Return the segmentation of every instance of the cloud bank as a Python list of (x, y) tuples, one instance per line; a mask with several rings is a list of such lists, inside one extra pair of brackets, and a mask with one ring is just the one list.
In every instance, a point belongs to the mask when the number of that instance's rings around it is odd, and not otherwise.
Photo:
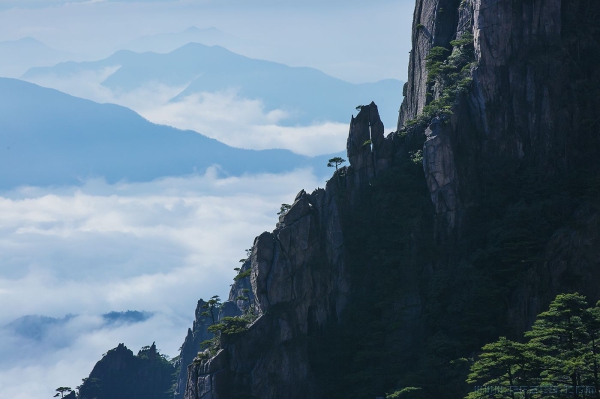
[[(153, 341), (168, 355), (175, 356), (193, 317), (196, 300), (218, 294), (225, 297), (239, 262), (257, 234), (274, 228), (280, 203), (289, 203), (300, 189), (312, 190), (322, 183), (308, 169), (277, 175), (255, 175), (221, 178), (213, 167), (204, 174), (162, 179), (148, 183), (110, 185), (101, 180), (92, 180), (79, 187), (36, 188), (24, 187), (0, 194), (0, 327), (24, 315), (35, 314), (61, 318), (68, 314), (79, 314), (40, 341), (32, 341), (0, 329), (0, 397), (31, 399), (48, 396), (59, 385), (77, 386), (104, 352), (122, 342), (135, 351)], [(156, 312), (155, 316), (139, 323), (105, 325), (99, 316), (109, 311), (143, 310)]]

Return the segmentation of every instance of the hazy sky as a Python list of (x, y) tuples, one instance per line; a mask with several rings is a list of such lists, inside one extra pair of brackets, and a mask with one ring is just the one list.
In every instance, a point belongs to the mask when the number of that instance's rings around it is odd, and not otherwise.
[[(24, 315), (37, 314), (61, 318), (68, 314), (80, 314), (58, 333), (36, 342), (24, 341), (0, 329), (0, 398), (33, 399), (52, 396), (54, 387), (78, 385), (105, 352), (123, 342), (135, 351), (153, 341), (169, 355), (175, 356), (191, 323), (197, 299), (227, 294), (235, 269), (256, 235), (274, 228), (280, 203), (290, 203), (301, 188), (310, 191), (323, 184), (310, 169), (275, 175), (248, 175), (237, 178), (218, 176), (218, 167), (192, 176), (164, 178), (153, 182), (108, 185), (101, 180), (93, 180), (76, 187), (23, 187), (0, 194), (0, 326)], [(126, 43), (144, 35), (182, 31), (191, 26), (215, 27), (242, 40), (237, 53), (296, 66), (310, 66), (353, 83), (372, 82), (387, 78), (406, 79), (414, 0), (255, 0), (161, 0), (149, 1), (71, 0), (0, 0), (0, 42), (31, 36), (56, 49), (92, 59), (107, 57)], [(259, 104), (226, 96), (198, 98), (195, 102), (156, 108), (162, 88), (156, 87), (133, 98), (98, 91), (99, 80), (90, 79), (69, 91), (75, 81), (65, 82), (63, 89), (85, 97), (128, 104), (153, 121), (209, 131), (206, 120), (228, 113), (232, 120), (227, 129), (238, 134), (221, 140), (243, 147), (261, 141), (266, 133), (255, 128), (269, 123)], [(304, 135), (305, 140), (271, 137), (273, 145), (297, 147), (297, 152), (309, 153), (317, 140), (332, 149), (343, 148), (348, 126), (323, 125), (323, 130), (296, 129), (293, 134)], [(157, 315), (140, 324), (101, 327), (98, 317), (102, 313), (127, 310), (154, 311)], [(193, 111), (202, 108), (207, 115)]]
[(13, 40), (28, 36), (34, 37), (57, 49), (98, 58), (108, 56), (122, 44), (143, 35), (180, 31), (194, 25), (200, 28), (215, 27), (240, 38), (251, 40), (256, 44), (240, 52), (246, 55), (282, 62), (292, 66), (313, 66), (337, 77), (354, 82), (368, 82), (389, 78), (406, 79), (407, 57), (410, 46), (410, 27), (414, 4), (413, 0), (327, 1), (265, 0), (250, 1), (240, 0), (199, 0), (127, 2), (100, 1), (18, 0), (0, 0), (0, 40)]

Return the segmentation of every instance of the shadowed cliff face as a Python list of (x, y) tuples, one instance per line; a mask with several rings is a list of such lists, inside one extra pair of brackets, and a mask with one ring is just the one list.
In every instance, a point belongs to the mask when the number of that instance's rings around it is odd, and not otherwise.
[(593, 116), (600, 107), (598, 82), (600, 73), (596, 66), (600, 60), (598, 2), (583, 0), (555, 0), (547, 1), (529, 0), (507, 1), (472, 0), (457, 1), (437, 0), (417, 1), (413, 30), (413, 50), (410, 57), (409, 76), (398, 124), (399, 131), (427, 105), (440, 97), (439, 85), (430, 79), (426, 60), (432, 48), (438, 46), (453, 50), (451, 41), (472, 33), (475, 59), (471, 69), (472, 84), (453, 101), (453, 113), (442, 127), (433, 126), (435, 141), (428, 140), (424, 150), (424, 163), (433, 201), (447, 228), (451, 230), (464, 219), (459, 215), (471, 204), (477, 204), (481, 192), (498, 171), (512, 173), (520, 168), (537, 168), (548, 176), (575, 173), (582, 167), (597, 165), (595, 158), (600, 148), (597, 132), (599, 125)]
[(262, 398), (364, 398), (380, 396), (397, 388), (419, 387), (419, 398), (455, 398), (465, 396), (469, 357), (500, 336), (516, 337), (531, 325), (533, 319), (558, 293), (579, 291), (593, 301), (600, 299), (596, 282), (600, 275), (600, 169), (598, 164), (600, 91), (600, 2), (584, 0), (417, 0), (409, 76), (396, 133), (385, 137), (375, 104), (363, 107), (351, 123), (347, 149), (350, 166), (336, 171), (325, 189), (299, 193), (290, 211), (282, 216), (274, 232), (260, 234), (253, 245), (250, 282), (262, 314), (246, 332), (222, 337), (218, 354), (211, 359), (189, 366), (185, 399)]
[[(473, 36), (474, 59), (469, 67), (470, 83), (465, 90), (455, 92), (451, 104), (452, 112), (435, 119), (422, 131), (413, 131), (414, 136), (424, 134), (423, 164), (428, 186), (436, 212), (436, 241), (441, 244), (456, 243), (474, 248), (491, 246), (494, 241), (499, 245), (498, 251), (505, 259), (501, 268), (513, 273), (521, 281), (510, 284), (521, 288), (503, 293), (510, 322), (524, 330), (553, 296), (566, 290), (580, 290), (593, 298), (598, 298), (598, 290), (584, 283), (591, 276), (595, 276), (599, 253), (591, 243), (597, 240), (594, 228), (598, 213), (597, 183), (599, 166), (597, 154), (600, 150), (599, 121), (595, 116), (600, 106), (600, 3), (586, 0), (512, 1), (464, 0), (459, 3), (440, 0), (422, 0), (416, 4), (409, 78), (397, 128), (404, 129), (425, 107), (442, 97), (444, 88), (451, 86), (450, 77), (433, 77), (434, 68), (426, 65), (432, 49), (437, 46), (448, 48), (446, 66), (459, 48), (453, 40)], [(478, 262), (495, 263), (491, 251)], [(521, 267), (506, 267), (506, 263), (517, 262), (520, 257)], [(535, 218), (545, 219), (545, 223), (536, 223)], [(495, 229), (499, 230), (498, 236), (491, 237)]]
[(203, 307), (205, 303), (202, 299), (198, 301), (195, 313), (195, 319), (192, 328), (189, 328), (185, 339), (180, 351), (180, 357), (179, 361), (180, 367), (179, 374), (177, 378), (175, 393), (175, 399), (179, 399), (183, 397), (187, 380), (187, 365), (191, 364), (201, 348), (199, 344), (213, 337), (207, 330), (211, 323), (210, 318), (201, 314), (206, 310)]
[[(195, 319), (192, 326), (188, 331), (183, 344), (180, 349), (179, 370), (175, 384), (174, 399), (180, 399), (184, 397), (185, 392), (188, 379), (188, 365), (192, 364), (197, 355), (204, 349), (201, 344), (214, 336), (207, 328), (214, 323), (210, 314), (210, 310), (204, 307), (206, 302), (200, 298), (195, 311)], [(225, 317), (232, 317), (241, 315), (254, 301), (254, 296), (249, 276), (238, 280), (232, 285), (228, 299), (223, 303), (215, 317), (217, 321)], [(244, 273), (251, 268), (251, 262), (247, 259), (241, 267), (239, 272)]]
[(369, 213), (370, 198), (364, 194), (378, 177), (389, 171), (396, 162), (395, 157), (405, 153), (401, 139), (393, 134), (384, 139), (383, 128), (375, 104), (363, 107), (351, 123), (348, 141), (348, 155), (350, 166), (339, 169), (328, 182), (325, 189), (318, 189), (309, 194), (302, 190), (297, 196), (290, 210), (281, 216), (276, 229), (272, 232), (265, 232), (255, 239), (251, 257), (251, 286), (260, 310), (260, 316), (247, 331), (231, 336), (222, 336), (220, 350), (214, 358), (189, 366), (185, 399), (212, 398), (321, 398), (327, 390), (313, 364), (331, 361), (318, 352), (318, 343), (328, 326), (338, 323), (347, 305), (354, 278), (348, 267), (360, 267), (353, 256), (359, 246), (349, 249), (348, 244), (356, 241), (356, 230), (353, 224), (353, 213), (360, 208)]

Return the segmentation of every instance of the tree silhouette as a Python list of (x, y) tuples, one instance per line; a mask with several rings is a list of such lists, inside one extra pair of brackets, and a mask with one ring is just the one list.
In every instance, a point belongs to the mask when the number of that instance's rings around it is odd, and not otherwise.
[(217, 295), (215, 295), (207, 302), (201, 307), (206, 310), (200, 314), (203, 316), (210, 316), (212, 320), (212, 325), (216, 324), (217, 319), (221, 304), (220, 297)]
[(53, 396), (63, 398), (65, 397), (65, 393), (68, 394), (73, 390), (69, 387), (60, 387), (56, 389), (57, 393)]
[(335, 157), (330, 159), (329, 160), (327, 166), (330, 167), (335, 167), (337, 172), (338, 169), (338, 166), (345, 162), (346, 162), (346, 160), (340, 157)]
[(279, 215), (283, 215), (288, 212), (291, 208), (291, 205), (289, 204), (281, 204), (280, 211), (276, 214)]

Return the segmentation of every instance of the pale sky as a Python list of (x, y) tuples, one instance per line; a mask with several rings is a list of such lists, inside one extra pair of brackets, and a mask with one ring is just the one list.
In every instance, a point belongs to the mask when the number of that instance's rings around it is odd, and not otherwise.
[(329, 0), (324, 1), (272, 0), (247, 1), (237, 0), (199, 0), (127, 2), (106, 1), (22, 0), (0, 0), (0, 41), (13, 40), (31, 36), (59, 50), (85, 55), (93, 59), (107, 57), (124, 43), (144, 35), (181, 31), (191, 26), (202, 28), (214, 27), (237, 37), (251, 41), (255, 44), (238, 52), (245, 55), (281, 62), (293, 66), (311, 66), (337, 77), (356, 83), (377, 81), (388, 77), (406, 81), (408, 53), (410, 49), (410, 29), (414, 4), (413, 0), (391, 0), (353, 1)]

